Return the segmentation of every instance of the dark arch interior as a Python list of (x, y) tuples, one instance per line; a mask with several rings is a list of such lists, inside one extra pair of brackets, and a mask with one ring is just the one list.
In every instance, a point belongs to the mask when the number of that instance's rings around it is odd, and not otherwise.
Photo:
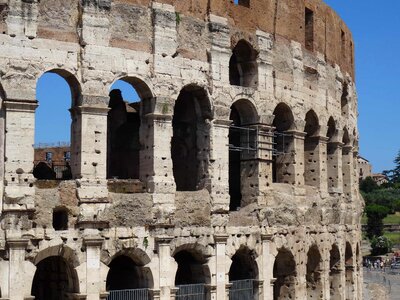
[(210, 122), (211, 116), (211, 107), (205, 91), (199, 87), (193, 86), (188, 86), (181, 91), (174, 108), (174, 114), (172, 123), (173, 127), (173, 136), (171, 142), (171, 153), (173, 164), (173, 172), (176, 185), (177, 191), (194, 191), (199, 190), (205, 187), (208, 176), (208, 170)]
[(256, 60), (257, 58), (257, 53), (249, 43), (243, 40), (240, 40), (235, 47), (231, 56), (229, 64), (229, 72), (230, 84), (239, 86), (248, 87), (256, 87), (258, 83), (258, 69)]
[(296, 266), (294, 258), (291, 252), (284, 249), (280, 249), (276, 257), (273, 270), (273, 277), (277, 279), (274, 284), (274, 300), (289, 299), (294, 299), (294, 290), (296, 271)]
[(345, 254), (345, 260), (346, 266), (352, 266), (353, 264), (353, 255), (351, 246), (347, 241), (346, 245)]
[(190, 284), (195, 284), (206, 283), (209, 281), (206, 267), (201, 259), (197, 257), (190, 252), (185, 250), (182, 250), (174, 255), (174, 259), (177, 261), (178, 267), (175, 279), (175, 286)]
[(339, 299), (342, 285), (341, 282), (340, 256), (339, 248), (335, 245), (333, 245), (330, 251), (330, 267), (329, 271), (330, 279), (329, 277), (330, 287), (330, 291), (331, 299)]
[(351, 141), (349, 135), (347, 128), (344, 128), (343, 133), (343, 137), (342, 141), (344, 145), (349, 145)]
[(121, 90), (115, 89), (110, 92), (110, 96), (108, 118), (108, 159), (107, 178), (128, 179), (138, 179), (140, 170), (140, 151), (141, 147), (140, 142), (140, 126), (141, 122), (140, 113), (140, 102), (129, 103), (123, 99)]
[(330, 141), (332, 140), (336, 132), (336, 127), (335, 122), (332, 117), (329, 120), (327, 125), (328, 125), (327, 137), (329, 140)]
[(288, 180), (285, 180), (284, 172), (285, 164), (287, 164), (287, 158), (285, 154), (289, 152), (291, 148), (292, 142), (292, 137), (285, 135), (285, 132), (289, 130), (293, 127), (294, 117), (289, 107), (285, 103), (281, 103), (274, 109), (274, 117), (273, 126), (275, 127), (274, 144), (275, 151), (274, 152), (272, 164), (273, 174), (273, 182), (285, 183)]
[(306, 185), (312, 185), (310, 186), (316, 185), (319, 174), (316, 171), (317, 166), (316, 164), (319, 160), (318, 153), (316, 153), (316, 149), (319, 143), (318, 135), (319, 131), (319, 122), (315, 112), (311, 110), (306, 115), (305, 122), (306, 120), (305, 129), (306, 134), (304, 142), (304, 159), (305, 175), (304, 177)]
[(255, 261), (255, 256), (254, 252), (247, 248), (243, 248), (238, 250), (232, 258), (232, 263), (229, 272), (229, 280), (232, 281), (242, 280), (249, 279), (258, 279), (258, 270), (257, 265)]
[(343, 83), (343, 89), (341, 97), (341, 103), (342, 115), (344, 115), (344, 116), (348, 114), (348, 96), (349, 94), (348, 89), (348, 85), (347, 83)]
[(321, 267), (321, 262), (322, 262), (320, 253), (317, 246), (312, 246), (308, 252), (307, 257), (307, 264), (306, 268), (307, 272), (306, 274), (307, 290), (308, 299), (319, 299), (322, 295)]
[(66, 300), (71, 298), (67, 297), (69, 293), (79, 293), (76, 274), (72, 267), (68, 265), (64, 258), (57, 256), (53, 256), (45, 259), (38, 263), (36, 271), (34, 276), (31, 293), (35, 298), (37, 300)]
[(151, 273), (149, 269), (135, 262), (129, 256), (122, 255), (113, 259), (109, 266), (109, 270), (106, 281), (106, 289), (109, 291), (116, 290), (133, 289), (152, 288), (152, 277)]
[(340, 253), (338, 247), (335, 245), (333, 245), (331, 250), (330, 251), (330, 269), (332, 273), (340, 268)]

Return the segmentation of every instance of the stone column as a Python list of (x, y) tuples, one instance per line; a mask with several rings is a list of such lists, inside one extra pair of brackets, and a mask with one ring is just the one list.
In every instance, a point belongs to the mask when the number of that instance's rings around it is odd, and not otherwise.
[(306, 138), (304, 158), (305, 169), (304, 176), (305, 184), (308, 185), (317, 187), (323, 195), (327, 194), (327, 179), (326, 164), (327, 138), (322, 136), (315, 136)]
[(30, 296), (30, 294), (25, 294), (26, 290), (30, 293), (30, 289), (32, 282), (25, 281), (26, 275), (24, 274), (28, 271), (25, 268), (25, 251), (29, 241), (28, 239), (14, 238), (16, 239), (8, 239), (7, 243), (9, 247), (9, 292), (8, 292), (10, 300), (24, 300), (26, 296)]
[(341, 194), (343, 191), (343, 187), (342, 164), (342, 153), (341, 149), (342, 147), (342, 143), (333, 141), (334, 142), (328, 142), (327, 149), (327, 162), (328, 184), (328, 192), (335, 194)]
[(263, 288), (263, 296), (258, 299), (263, 300), (269, 300), (273, 299), (274, 283), (276, 279), (273, 278), (273, 272), (274, 262), (273, 258), (271, 254), (271, 247), (273, 235), (271, 234), (261, 234), (262, 246), (262, 268), (263, 269), (259, 270), (260, 274), (260, 279), (264, 281)]
[(229, 188), (229, 127), (232, 121), (228, 120), (217, 120), (219, 119), (213, 121), (213, 125), (211, 128), (211, 141), (210, 162), (211, 162), (209, 171), (211, 183), (212, 212), (221, 214), (222, 213), (228, 213), (230, 201)]
[(215, 244), (216, 268), (215, 273), (216, 271), (216, 299), (221, 300), (225, 300), (227, 295), (226, 290), (226, 285), (228, 284), (227, 280), (226, 267), (226, 246), (228, 235), (219, 234), (214, 235)]
[(6, 159), (4, 169), (5, 190), (4, 191), (4, 211), (9, 210), (34, 209), (34, 199), (35, 189), (33, 186), (33, 177), (32, 173), (34, 157), (34, 150), (33, 146), (34, 142), (35, 124), (35, 110), (38, 106), (36, 100), (29, 101), (27, 100), (9, 100), (4, 101), (6, 118), (5, 119), (5, 139), (6, 141), (4, 154)]
[(171, 237), (156, 237), (157, 249), (158, 247), (159, 264), (160, 300), (166, 300), (175, 299), (176, 291), (173, 287), (175, 286), (174, 278), (176, 277), (172, 276), (171, 267), (171, 258), (170, 243), (172, 239)]
[(286, 155), (289, 159), (287, 160), (288, 166), (284, 167), (282, 176), (283, 176), (285, 182), (298, 186), (304, 186), (304, 141), (305, 133), (293, 130), (291, 130), (286, 132), (286, 133), (291, 135), (292, 142), (287, 144), (289, 145), (285, 152), (287, 153)]
[(158, 215), (157, 220), (158, 223), (170, 223), (170, 217), (175, 209), (175, 195), (176, 187), (173, 172), (171, 153), (171, 141), (173, 134), (172, 120), (173, 108), (173, 99), (165, 97), (152, 98), (152, 107), (145, 108), (142, 114), (142, 122), (140, 132), (141, 143), (144, 149), (140, 151), (140, 158), (141, 162), (140, 173), (141, 181), (145, 183), (147, 193), (152, 193), (153, 201), (153, 213)]
[(86, 292), (87, 296), (86, 300), (96, 300), (100, 299), (105, 292), (103, 289), (104, 284), (102, 276), (101, 267), (100, 254), (101, 256), (101, 249), (103, 242), (103, 238), (99, 237), (85, 237), (83, 242), (86, 247), (86, 285), (87, 289)]
[(353, 154), (352, 149), (354, 148), (350, 145), (344, 145), (342, 148), (342, 163), (343, 185), (343, 192), (347, 200), (350, 202), (352, 201), (353, 191), (354, 179), (353, 172), (354, 174), (353, 158)]
[(89, 106), (80, 106), (71, 109), (72, 119), (73, 117), (72, 126), (73, 130), (71, 148), (71, 164), (72, 174), (79, 182), (78, 194), (79, 198), (82, 202), (92, 202), (107, 201), (108, 192), (107, 188), (106, 179), (107, 147), (107, 116), (109, 108), (102, 106), (91, 107)]

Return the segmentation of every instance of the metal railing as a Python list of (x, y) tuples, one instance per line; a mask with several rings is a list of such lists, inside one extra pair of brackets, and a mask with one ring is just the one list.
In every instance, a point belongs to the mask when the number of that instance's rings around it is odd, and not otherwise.
[(206, 299), (205, 286), (204, 284), (192, 284), (188, 285), (179, 285), (177, 286), (178, 290), (176, 296), (176, 300), (204, 300)]
[(149, 300), (149, 291), (146, 287), (145, 289), (131, 289), (117, 290), (113, 290), (109, 291), (109, 296), (108, 294), (107, 300)]
[(249, 279), (247, 280), (242, 280), (234, 281), (230, 282), (231, 286), (229, 292), (229, 299), (232, 300), (254, 300), (254, 281), (253, 279)]

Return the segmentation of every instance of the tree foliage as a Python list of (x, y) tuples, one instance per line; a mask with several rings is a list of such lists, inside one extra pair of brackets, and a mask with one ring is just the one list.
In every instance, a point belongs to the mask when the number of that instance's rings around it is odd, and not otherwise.
[(374, 181), (372, 177), (369, 176), (360, 182), (360, 190), (365, 193), (369, 193), (379, 188), (378, 184)]
[(367, 225), (367, 235), (370, 240), (374, 237), (381, 236), (383, 233), (383, 219), (388, 215), (389, 211), (390, 210), (386, 207), (381, 205), (373, 204), (366, 206), (366, 207), (365, 211), (368, 218)]
[(381, 236), (377, 237), (373, 237), (371, 241), (371, 247), (372, 249), (371, 254), (374, 255), (382, 255), (387, 253), (391, 251), (393, 245), (392, 241), (388, 238), (384, 236)]

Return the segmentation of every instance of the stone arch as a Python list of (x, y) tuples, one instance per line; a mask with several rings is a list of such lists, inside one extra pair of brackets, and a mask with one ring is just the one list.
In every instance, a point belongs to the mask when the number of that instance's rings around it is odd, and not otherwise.
[[(41, 147), (34, 159), (34, 165), (33, 174), (36, 179), (49, 179), (66, 180), (80, 177), (80, 165), (77, 161), (78, 154), (81, 148), (79, 139), (81, 127), (79, 120), (78, 113), (76, 108), (82, 104), (82, 91), (81, 84), (75, 74), (65, 69), (53, 68), (45, 71), (37, 78), (36, 87), (37, 94), (38, 92), (39, 80), (46, 74), (55, 74), (62, 78), (68, 86), (70, 91), (71, 96), (69, 108), (64, 110), (64, 114), (62, 111), (55, 111), (53, 114), (59, 113), (59, 119), (65, 118), (66, 120), (70, 118), (70, 144), (62, 147)], [(38, 115), (43, 104), (43, 103), (38, 102), (39, 107), (36, 110), (35, 117), (36, 121), (39, 120)], [(38, 130), (38, 126), (35, 126), (35, 130)], [(44, 157), (44, 152), (46, 152), (46, 157)], [(39, 141), (35, 141), (36, 145)], [(46, 143), (49, 141), (43, 141)]]
[(132, 101), (135, 99), (123, 99), (121, 91), (117, 89), (110, 90), (110, 99), (108, 105), (110, 109), (108, 113), (108, 123), (107, 128), (108, 132), (107, 141), (107, 178), (126, 179), (141, 179), (145, 178), (144, 171), (141, 162), (141, 157), (147, 157), (144, 153), (146, 147), (142, 147), (146, 142), (145, 137), (150, 136), (145, 132), (149, 127), (146, 118), (142, 118), (145, 114), (154, 112), (155, 106), (153, 94), (150, 88), (145, 81), (137, 77), (127, 76), (117, 79), (115, 82), (119, 80), (129, 84), (136, 92), (140, 100), (138, 101)]
[(307, 254), (306, 277), (307, 295), (307, 299), (322, 299), (323, 295), (322, 280), (321, 281), (322, 263), (322, 258), (318, 246), (314, 244), (310, 248)]
[(276, 107), (273, 113), (274, 116), (273, 125), (275, 127), (273, 159), (272, 163), (273, 177), (273, 182), (282, 183), (294, 183), (293, 176), (291, 169), (293, 164), (293, 159), (292, 154), (293, 150), (293, 136), (288, 131), (292, 130), (294, 126), (294, 117), (292, 111), (288, 105), (284, 103), (279, 103)]
[(318, 117), (314, 110), (307, 111), (305, 118), (305, 126), (304, 130), (306, 134), (304, 141), (304, 179), (306, 185), (314, 186), (318, 186), (319, 180), (320, 175), (318, 171), (318, 167), (320, 162), (319, 152), (318, 154), (317, 148), (319, 144), (319, 134), (320, 126)]
[(230, 205), (230, 210), (234, 211), (246, 204), (252, 202), (247, 198), (251, 197), (251, 180), (255, 180), (250, 176), (256, 172), (255, 168), (257, 167), (251, 159), (253, 159), (256, 153), (257, 129), (253, 126), (257, 121), (259, 117), (255, 107), (249, 100), (243, 99), (235, 101), (231, 107), (230, 119), (232, 122), (229, 131), (229, 183)]
[(47, 248), (38, 253), (34, 260), (34, 263), (37, 267), (32, 284), (31, 294), (38, 300), (58, 300), (69, 299), (67, 295), (81, 292), (80, 291), (79, 284), (79, 280), (76, 269), (79, 263), (75, 253), (71, 248), (61, 245), (60, 245)]
[(277, 253), (274, 264), (273, 269), (273, 278), (275, 278), (273, 289), (273, 299), (276, 300), (291, 299), (295, 299), (295, 288), (297, 272), (296, 269), (296, 263), (294, 257), (292, 253), (289, 249), (284, 248), (280, 248)]
[(257, 60), (258, 52), (254, 49), (250, 43), (243, 39), (240, 39), (232, 50), (232, 55), (229, 62), (229, 76), (230, 84), (233, 85), (247, 87), (257, 87), (258, 83), (258, 71)]
[(341, 257), (339, 247), (335, 244), (333, 244), (330, 251), (330, 264), (329, 271), (330, 293), (330, 298), (333, 300), (340, 300), (341, 298), (342, 289), (341, 280), (342, 269), (341, 264)]
[(353, 250), (351, 245), (350, 242), (346, 242), (345, 249), (345, 291), (346, 299), (353, 299), (354, 293), (355, 292), (354, 285), (355, 284), (354, 279), (354, 271)]
[(192, 284), (209, 284), (211, 281), (211, 275), (210, 270), (207, 264), (208, 258), (202, 253), (192, 247), (180, 247), (175, 250), (173, 256), (178, 266), (176, 273), (175, 280), (175, 286), (183, 285)]
[[(172, 123), (173, 129), (173, 135), (171, 141), (171, 154), (173, 165), (173, 172), (176, 185), (177, 191), (193, 191), (200, 190), (207, 187), (209, 174), (208, 175), (210, 142), (210, 121), (212, 118), (212, 113), (211, 104), (205, 89), (197, 85), (192, 84), (184, 87), (181, 91), (175, 103)], [(191, 174), (191, 176), (186, 175)]]
[[(150, 268), (144, 266), (149, 262), (147, 261), (143, 261), (142, 258), (134, 254), (135, 251), (122, 251), (115, 255), (108, 265), (109, 269), (106, 281), (106, 287), (107, 291), (142, 289), (148, 289), (153, 288), (154, 284), (153, 276)], [(149, 258), (146, 254), (144, 257)]]

